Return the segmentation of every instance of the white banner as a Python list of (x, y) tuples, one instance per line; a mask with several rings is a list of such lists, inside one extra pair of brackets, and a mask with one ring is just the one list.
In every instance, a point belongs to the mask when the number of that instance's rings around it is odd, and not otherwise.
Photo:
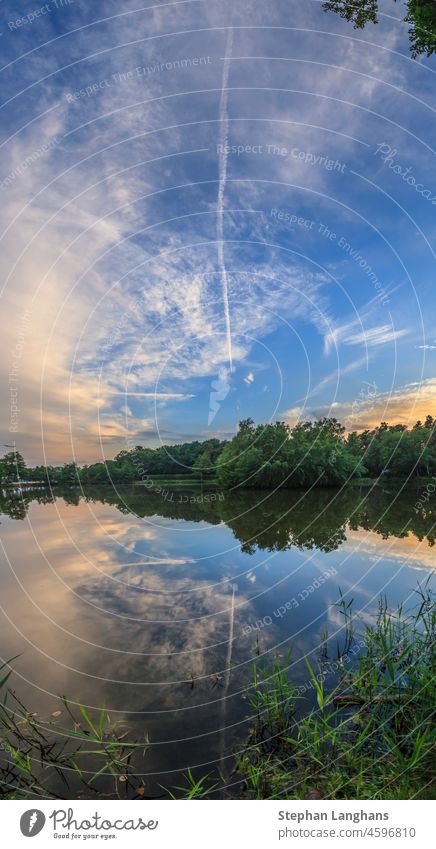
[(70, 845), (101, 847), (108, 844), (120, 849), (136, 847), (151, 847), (155, 849), (170, 849), (181, 846), (191, 849), (243, 849), (270, 849), (274, 847), (358, 847), (413, 847), (423, 849), (435, 845), (435, 830), (431, 820), (432, 803), (424, 801), (355, 802), (321, 801), (296, 802), (292, 801), (137, 801), (38, 801), (33, 807), (29, 802), (7, 801), (0, 802), (2, 845), (8, 849)]

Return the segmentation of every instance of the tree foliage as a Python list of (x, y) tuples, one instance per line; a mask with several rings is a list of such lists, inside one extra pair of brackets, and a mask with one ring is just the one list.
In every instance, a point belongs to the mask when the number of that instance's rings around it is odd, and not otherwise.
[(16, 451), (11, 451), (4, 455), (0, 462), (0, 483), (7, 484), (17, 483), (26, 477), (26, 467), (24, 459), (20, 453)]
[(356, 458), (360, 458), (371, 476), (378, 476), (385, 473), (389, 473), (400, 477), (412, 475), (429, 476), (436, 474), (436, 422), (430, 414), (423, 423), (419, 420), (410, 431), (406, 426), (399, 424), (390, 426), (383, 421), (375, 430), (366, 430), (359, 434), (355, 433), (349, 434), (348, 443)]
[(285, 422), (277, 422), (273, 425), (260, 425), (256, 427), (250, 420), (241, 422), (237, 435), (225, 448), (217, 463), (217, 478), (222, 487), (267, 488), (341, 484), (351, 476), (362, 474), (365, 470), (360, 458), (351, 451), (345, 439), (343, 426), (334, 418), (325, 418), (319, 421), (300, 423), (291, 430)]
[(114, 459), (80, 467), (74, 462), (58, 466), (38, 466), (28, 469), (20, 452), (10, 452), (0, 459), (0, 484), (8, 485), (29, 481), (47, 485), (73, 488), (80, 484), (86, 486), (120, 485), (162, 477), (187, 479), (192, 476), (208, 479), (215, 475), (221, 488), (266, 489), (340, 485), (353, 477), (368, 475), (375, 477), (389, 473), (398, 477), (436, 475), (436, 420), (429, 414), (424, 422), (419, 421), (410, 429), (401, 424), (390, 425), (384, 422), (374, 429), (346, 435), (344, 426), (334, 418), (302, 422), (291, 429), (285, 422), (255, 425), (252, 419), (241, 420), (236, 436), (228, 443), (214, 438), (152, 449), (140, 446), (119, 452)]
[[(412, 55), (415, 59), (418, 55), (430, 55), (436, 52), (436, 0), (406, 0), (407, 12), (404, 20), (412, 25), (409, 30), (410, 46)], [(364, 28), (367, 23), (378, 24), (379, 0), (325, 0), (323, 7), (326, 12), (332, 11), (353, 24), (355, 28)]]

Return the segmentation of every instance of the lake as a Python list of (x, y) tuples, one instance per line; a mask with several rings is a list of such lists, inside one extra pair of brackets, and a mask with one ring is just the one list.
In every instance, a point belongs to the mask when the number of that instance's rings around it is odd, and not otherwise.
[(127, 718), (133, 734), (147, 732), (151, 743), (142, 767), (148, 789), (154, 792), (160, 783), (170, 787), (187, 767), (196, 767), (197, 774), (232, 771), (232, 753), (246, 737), (250, 722), (250, 710), (244, 690), (252, 680), (254, 662), (269, 664), (277, 650), (282, 656), (292, 647), (289, 675), (310, 702), (313, 698), (303, 657), (307, 654), (314, 665), (322, 654), (333, 681), (337, 653), (344, 641), (344, 618), (338, 603), (341, 591), (346, 602), (354, 598), (355, 649), (359, 650), (359, 632), (376, 618), (380, 596), (385, 596), (390, 607), (413, 604), (418, 581), (423, 584), (434, 565), (435, 515), (433, 496), (422, 499), (416, 487), (401, 492), (391, 483), (382, 486), (355, 486), (337, 490), (226, 493), (201, 488), (147, 491), (143, 486), (57, 493), (40, 490), (4, 493), (0, 501), (0, 530), (2, 539), (0, 649), (3, 660), (18, 655), (10, 682), (28, 708), (46, 717), (57, 710), (59, 693), (96, 711), (104, 704), (114, 718)]

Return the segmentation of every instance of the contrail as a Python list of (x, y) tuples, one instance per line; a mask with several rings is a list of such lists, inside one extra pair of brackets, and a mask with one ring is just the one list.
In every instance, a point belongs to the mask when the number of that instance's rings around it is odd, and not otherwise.
[(232, 356), (232, 346), (228, 289), (228, 280), (224, 255), (223, 228), (224, 199), (227, 177), (227, 167), (228, 155), (226, 151), (229, 136), (228, 105), (228, 90), (227, 92), (231, 56), (233, 44), (233, 27), (228, 28), (224, 60), (219, 112), (220, 122), (219, 181), (217, 208), (217, 242), (218, 260), (222, 283), (224, 310), (230, 373), (233, 367)]

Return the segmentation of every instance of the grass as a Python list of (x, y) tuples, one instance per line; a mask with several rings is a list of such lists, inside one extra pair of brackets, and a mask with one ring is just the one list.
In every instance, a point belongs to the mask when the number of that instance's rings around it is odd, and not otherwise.
[[(376, 626), (366, 628), (363, 649), (354, 665), (343, 670), (333, 688), (326, 689), (323, 660), (315, 671), (306, 658), (309, 680), (316, 694), (317, 705), (299, 720), (294, 717), (298, 695), (285, 678), (289, 659), (275, 661), (271, 671), (255, 672), (253, 690), (247, 696), (256, 714), (256, 721), (244, 751), (237, 756), (235, 774), (241, 783), (240, 796), (252, 799), (413, 799), (434, 798), (433, 770), (436, 739), (434, 720), (435, 706), (434, 643), (436, 612), (434, 596), (427, 587), (419, 590), (419, 604), (407, 616), (401, 607), (394, 613), (387, 610), (386, 603), (380, 603)], [(342, 608), (346, 616), (348, 652), (352, 646), (351, 613), (341, 600)]]
[[(145, 755), (148, 740), (136, 743), (127, 741), (128, 730), (123, 722), (112, 723), (110, 716), (103, 707), (96, 721), (92, 721), (84, 707), (79, 705), (75, 714), (65, 697), (60, 697), (59, 709), (46, 719), (28, 711), (13, 690), (8, 690), (0, 708), (0, 748), (3, 753), (0, 759), (0, 797), (4, 799), (47, 798), (131, 798), (145, 795), (145, 787), (133, 767), (134, 755)], [(6, 686), (11, 670), (0, 679), (0, 688)], [(0, 669), (0, 674), (10, 664), (4, 664)]]
[(185, 784), (171, 788), (161, 787), (169, 797), (174, 800), (181, 798), (186, 800), (207, 798), (209, 794), (219, 785), (216, 783), (212, 785), (208, 780), (210, 776), (201, 777), (197, 780), (194, 776), (190, 767), (184, 777)]

